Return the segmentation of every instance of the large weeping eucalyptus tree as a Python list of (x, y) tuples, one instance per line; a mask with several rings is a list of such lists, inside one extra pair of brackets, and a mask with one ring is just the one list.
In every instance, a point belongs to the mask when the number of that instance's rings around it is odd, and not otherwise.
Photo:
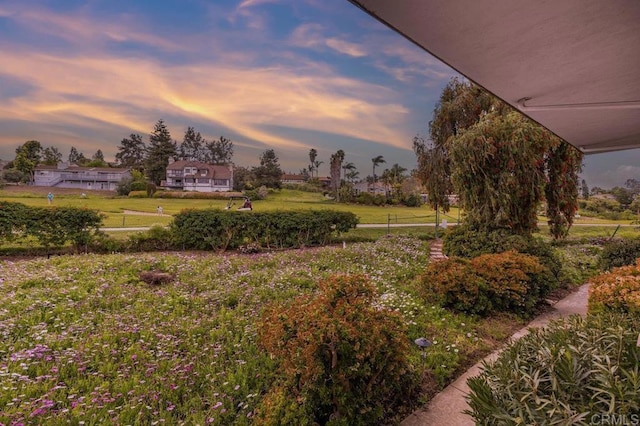
[(448, 209), (448, 195), (456, 193), (466, 213), (466, 226), (479, 230), (507, 229), (516, 234), (529, 235), (537, 228), (537, 210), (544, 200), (551, 233), (556, 239), (566, 236), (577, 210), (578, 176), (581, 167), (582, 155), (579, 151), (477, 86), (454, 79), (444, 89), (430, 124), (430, 141), (417, 137), (414, 141), (414, 150), (418, 157), (418, 175), (427, 188), (432, 206)]

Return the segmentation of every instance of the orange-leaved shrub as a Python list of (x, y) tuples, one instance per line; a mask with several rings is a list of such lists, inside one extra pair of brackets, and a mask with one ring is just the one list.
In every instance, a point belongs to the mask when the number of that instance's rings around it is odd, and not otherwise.
[(438, 262), (431, 263), (422, 276), (422, 293), (426, 298), (440, 303), (444, 306), (458, 311), (481, 315), (487, 315), (496, 311), (508, 311), (526, 315), (531, 314), (539, 303), (550, 290), (554, 281), (551, 272), (533, 256), (512, 251), (507, 251), (502, 253), (481, 255), (470, 260), (454, 257)]
[(259, 424), (322, 424), (341, 425), (374, 424), (394, 413), (399, 404), (417, 387), (416, 376), (410, 369), (408, 361), (409, 343), (406, 334), (406, 327), (398, 314), (376, 306), (377, 295), (372, 284), (363, 275), (336, 275), (320, 281), (318, 293), (301, 296), (285, 304), (277, 304), (266, 308), (259, 326), (259, 343), (279, 364), (282, 377), (265, 396), (257, 412)]
[(589, 291), (588, 307), (590, 312), (597, 312), (610, 310), (614, 311), (634, 313), (640, 313), (640, 259), (638, 259), (635, 265), (626, 266), (615, 268), (610, 271), (599, 275), (591, 279), (591, 285)]

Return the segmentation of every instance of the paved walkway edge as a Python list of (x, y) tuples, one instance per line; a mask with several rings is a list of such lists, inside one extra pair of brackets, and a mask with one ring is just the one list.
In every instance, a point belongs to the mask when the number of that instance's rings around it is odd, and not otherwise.
[[(432, 399), (427, 406), (415, 411), (400, 424), (404, 426), (436, 426), (440, 425), (455, 426), (475, 425), (473, 419), (461, 412), (469, 408), (465, 398), (469, 391), (466, 381), (470, 377), (477, 376), (480, 372), (483, 361), (495, 360), (504, 348), (502, 348), (492, 353), (469, 369), (461, 376)], [(511, 342), (518, 339), (529, 333), (529, 328), (537, 328), (546, 326), (552, 320), (577, 314), (586, 316), (589, 284), (584, 284), (574, 292), (554, 304), (549, 311), (531, 321), (528, 325), (512, 335)]]

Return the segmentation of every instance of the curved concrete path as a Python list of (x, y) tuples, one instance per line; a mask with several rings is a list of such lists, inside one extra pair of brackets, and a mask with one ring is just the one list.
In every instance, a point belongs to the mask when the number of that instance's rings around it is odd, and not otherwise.
[[(477, 376), (480, 372), (482, 361), (472, 367), (455, 381), (434, 397), (427, 406), (414, 412), (401, 423), (402, 426), (474, 426), (474, 420), (461, 412), (469, 408), (465, 398), (469, 391), (466, 381), (470, 377)], [(527, 334), (529, 328), (534, 328), (544, 327), (552, 320), (576, 314), (585, 315), (587, 311), (588, 289), (590, 285), (586, 284), (573, 293), (553, 304), (552, 309), (536, 318), (525, 327), (514, 334), (511, 339), (516, 340)], [(484, 360), (495, 360), (503, 349), (499, 349), (488, 356)]]

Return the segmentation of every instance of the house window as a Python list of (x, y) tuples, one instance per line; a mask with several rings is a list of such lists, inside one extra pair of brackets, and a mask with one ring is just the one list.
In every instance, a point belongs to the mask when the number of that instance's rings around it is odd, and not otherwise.
[(200, 178), (196, 180), (198, 181), (196, 182), (205, 184), (209, 183), (209, 179), (205, 178)]
[(227, 186), (228, 184), (228, 180), (224, 179), (214, 179), (213, 183), (214, 183), (215, 186)]

